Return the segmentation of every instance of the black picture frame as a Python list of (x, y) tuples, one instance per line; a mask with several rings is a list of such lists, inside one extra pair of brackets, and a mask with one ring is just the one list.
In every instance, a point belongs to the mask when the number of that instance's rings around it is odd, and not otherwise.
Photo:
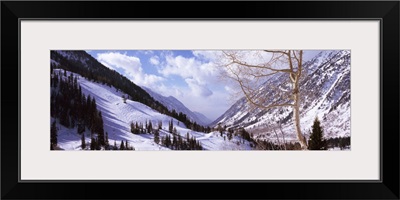
[[(147, 199), (169, 198), (174, 199), (190, 198), (249, 199), (257, 198), (266, 199), (399, 199), (399, 10), (399, 1), (355, 1), (351, 2), (341, 1), (283, 1), (279, 2), (271, 1), (239, 2), (240, 1), (202, 2), (162, 1), (158, 2), (150, 1), (146, 2), (128, 1), (111, 2), (101, 1), (89, 1), (85, 2), (75, 1), (68, 2), (36, 1), (1, 1), (1, 89), (2, 93), (1, 104), (2, 108), (1, 121), (1, 199), (120, 199), (124, 198)], [(75, 20), (84, 19), (126, 19), (211, 20), (219, 19), (228, 20), (276, 20), (295, 19), (318, 20), (323, 19), (348, 20), (379, 19), (381, 23), (381, 69), (380, 102), (381, 114), (380, 118), (381, 130), (381, 181), (375, 181), (213, 181), (173, 181), (115, 182), (77, 181), (43, 182), (20, 182), (18, 169), (19, 157), (18, 132), (20, 131), (19, 116), (21, 111), (20, 104), (20, 90), (19, 69), (19, 31), (20, 19), (71, 19)], [(151, 10), (155, 7), (166, 8), (158, 12)]]

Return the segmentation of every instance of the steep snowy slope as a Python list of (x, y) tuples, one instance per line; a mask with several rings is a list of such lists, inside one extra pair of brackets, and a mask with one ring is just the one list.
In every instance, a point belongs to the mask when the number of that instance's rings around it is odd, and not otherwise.
[[(171, 119), (171, 117), (160, 113), (149, 107), (141, 103), (129, 100), (124, 103), (121, 97), (124, 94), (113, 87), (90, 81), (79, 75), (74, 73), (74, 76), (78, 77), (78, 82), (81, 87), (84, 94), (95, 98), (98, 110), (101, 110), (104, 123), (104, 131), (108, 132), (110, 144), (114, 144), (114, 140), (118, 145), (122, 140), (126, 141), (137, 150), (168, 150), (168, 149), (153, 142), (153, 135), (145, 134), (135, 135), (130, 132), (130, 124), (132, 121), (145, 123), (145, 121), (151, 120), (153, 124), (157, 124), (161, 120), (164, 128), (160, 132), (160, 136), (164, 136), (168, 134), (168, 123)], [(251, 149), (248, 142), (236, 137), (229, 141), (220, 136), (218, 132), (204, 133), (200, 132), (196, 132), (186, 128), (184, 124), (174, 119), (174, 125), (177, 129), (178, 133), (185, 137), (187, 132), (196, 138), (202, 145), (205, 150), (238, 150), (240, 149), (247, 150)], [(68, 150), (81, 150), (81, 137), (77, 132), (76, 128), (72, 129), (66, 128), (57, 123), (58, 130), (58, 145), (62, 148)], [(87, 130), (85, 133), (87, 142), (90, 142), (90, 134)], [(71, 72), (67, 72), (68, 76)]]
[(161, 103), (169, 109), (170, 111), (175, 110), (177, 113), (181, 112), (184, 114), (186, 114), (189, 119), (203, 126), (207, 126), (211, 121), (206, 117), (200, 113), (194, 112), (189, 109), (182, 103), (177, 99), (171, 96), (167, 97), (161, 95), (155, 92), (148, 88), (144, 87), (143, 87), (153, 98)]
[(159, 102), (153, 99), (144, 89), (137, 85), (127, 78), (116, 71), (109, 68), (105, 66), (99, 62), (85, 51), (59, 51), (51, 50), (51, 68), (57, 68), (64, 69), (71, 72), (76, 73), (91, 80), (95, 80), (99, 82), (105, 83), (106, 85), (115, 87), (127, 94), (129, 98), (134, 101), (142, 103), (156, 110), (161, 113), (164, 113), (172, 117), (172, 113), (170, 113), (166, 107)]
[[(307, 134), (311, 128), (312, 123), (315, 117), (318, 116), (324, 128), (326, 137), (350, 136), (350, 51), (323, 51), (303, 65), (303, 75), (300, 81), (301, 106), (300, 110), (301, 114), (301, 125), (303, 133)], [(253, 133), (258, 134), (259, 138), (275, 139), (274, 129), (278, 129), (278, 121), (281, 121), (284, 133), (287, 134), (285, 139), (295, 139), (292, 118), (293, 113), (290, 107), (277, 108), (268, 110), (264, 110), (250, 107), (245, 98), (242, 98), (233, 105), (225, 113), (211, 124), (215, 126), (218, 123), (232, 127), (244, 127)], [(262, 96), (267, 99), (267, 103), (276, 102), (280, 98), (274, 91), (269, 89), (268, 85), (278, 85), (283, 91), (288, 89), (289, 85), (283, 84), (288, 79), (287, 75), (278, 73), (270, 78), (270, 79), (259, 87), (257, 96)]]

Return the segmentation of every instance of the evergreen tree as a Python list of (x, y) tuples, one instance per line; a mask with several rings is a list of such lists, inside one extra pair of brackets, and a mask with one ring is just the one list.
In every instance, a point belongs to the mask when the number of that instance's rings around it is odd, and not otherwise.
[(95, 149), (97, 150), (101, 150), (101, 146), (100, 142), (98, 138), (96, 138), (96, 144)]
[(75, 120), (76, 119), (72, 118), (71, 118), (70, 122), (71, 120), (70, 127), (73, 128), (75, 127)]
[(169, 123), (169, 132), (172, 133), (173, 129), (173, 121), (171, 118), (171, 121)]
[(68, 114), (68, 110), (69, 109), (66, 108), (62, 109), (60, 116), (60, 124), (68, 128), (70, 127), (70, 122)]
[(125, 147), (123, 139), (122, 141), (121, 139), (120, 150), (125, 150)]
[(81, 147), (83, 151), (86, 147), (85, 137), (83, 133), (82, 135), (81, 140)]
[(345, 145), (344, 140), (340, 139), (339, 142), (339, 146), (342, 151), (345, 147)]
[(96, 145), (96, 140), (92, 137), (91, 136), (90, 150), (96, 150), (97, 144)]
[(309, 150), (326, 150), (326, 144), (324, 139), (323, 138), (323, 130), (321, 126), (320, 127), (320, 122), (317, 117), (316, 117), (312, 126), (312, 132), (311, 132), (308, 146)]
[(58, 141), (57, 140), (57, 133), (56, 120), (54, 120), (51, 126), (51, 145), (57, 145)]
[(232, 140), (233, 136), (233, 133), (230, 131), (228, 131), (228, 135), (227, 133), (228, 139), (229, 141)]
[(170, 136), (168, 135), (166, 135), (165, 140), (165, 146), (168, 147), (170, 146), (171, 142)]
[(157, 128), (154, 132), (154, 142), (157, 144), (159, 144), (160, 140), (159, 135), (159, 131)]
[(118, 148), (115, 140), (114, 139), (114, 144), (113, 148), (114, 150), (118, 150)]
[(109, 145), (109, 143), (108, 132), (106, 132), (105, 146), (108, 147)]
[[(153, 130), (151, 121), (149, 119), (149, 124), (148, 122), (146, 129), (147, 127), (147, 132), (149, 133), (153, 132), (151, 131)], [(146, 122), (147, 124), (147, 121)]]
[(85, 131), (85, 127), (83, 123), (78, 123), (77, 127), (77, 131), (80, 135), (81, 134)]
[(178, 142), (177, 140), (178, 145), (178, 149), (181, 150), (183, 149), (183, 141), (181, 135), (178, 135)]
[[(98, 134), (98, 141), (99, 145), (103, 145), (104, 147), (105, 143), (105, 138), (103, 125), (103, 121), (101, 112), (99, 111), (95, 121), (96, 121), (95, 127), (96, 125), (96, 131)], [(95, 100), (94, 97), (93, 100)], [(93, 108), (96, 109), (96, 107)]]
[(335, 146), (339, 146), (342, 151), (344, 149), (348, 146), (350, 146), (350, 137), (340, 137), (339, 139), (338, 137), (338, 142), (336, 143), (339, 143)]
[(175, 135), (173, 135), (172, 144), (172, 146), (176, 148), (178, 146), (177, 143), (177, 139)]
[(222, 137), (222, 133), (223, 129), (220, 124), (218, 124), (217, 129), (217, 131), (219, 131)]
[(135, 134), (136, 131), (135, 126), (133, 122), (132, 121), (130, 125), (131, 129), (131, 133)]
[(158, 124), (158, 129), (162, 129), (162, 121), (160, 120)]

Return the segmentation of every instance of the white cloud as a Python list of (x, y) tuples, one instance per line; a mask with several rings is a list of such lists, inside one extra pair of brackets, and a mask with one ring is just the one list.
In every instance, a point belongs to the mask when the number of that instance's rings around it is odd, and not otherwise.
[(221, 91), (214, 91), (213, 94), (205, 98), (198, 97), (191, 95), (185, 95), (178, 97), (177, 98), (186, 106), (193, 111), (196, 111), (206, 115), (209, 119), (214, 120), (220, 116), (232, 105), (232, 101), (230, 101), (229, 96), (225, 92)]
[(109, 52), (105, 53), (97, 53), (97, 60), (107, 67), (111, 69), (123, 71), (124, 75), (136, 84), (143, 86), (150, 87), (159, 83), (165, 80), (164, 78), (153, 74), (144, 74), (141, 62), (139, 58), (134, 56), (128, 56), (127, 54), (123, 54), (118, 52)]
[(227, 92), (232, 93), (235, 91), (234, 89), (229, 86), (225, 85), (227, 86), (224, 86), (224, 88)]
[(197, 51), (192, 51), (193, 55), (200, 59), (207, 61), (209, 61), (213, 62), (222, 57), (222, 52), (221, 50), (215, 51), (209, 51), (199, 50), (195, 50)]
[(169, 97), (167, 96), (172, 96), (176, 98), (180, 98), (183, 97), (186, 92), (183, 92), (183, 88), (181, 88), (177, 86), (173, 85), (171, 86), (167, 86), (164, 84), (157, 84), (159, 85), (154, 85), (154, 87), (150, 89), (154, 90), (153, 91), (158, 93), (164, 96)]
[(149, 60), (149, 62), (153, 65), (159, 65), (160, 64), (159, 57), (157, 56), (152, 56)]
[(194, 96), (207, 97), (213, 94), (213, 92), (209, 89), (208, 89), (206, 85), (198, 83), (195, 79), (190, 78), (188, 78), (184, 80), (188, 85), (191, 90), (191, 92)]
[(141, 63), (139, 58), (132, 56), (127, 56), (126, 54), (122, 54), (117, 52), (109, 52), (105, 53), (101, 53), (97, 54), (97, 60), (102, 63), (106, 65), (108, 67), (115, 70), (120, 69), (122, 69), (126, 74), (129, 78), (133, 78), (135, 74), (139, 72), (140, 73), (142, 72)]
[(173, 89), (172, 88), (162, 93), (174, 96), (186, 105), (189, 109), (200, 112), (206, 115), (210, 118), (214, 119), (221, 115), (225, 111), (229, 108), (231, 102), (227, 102), (229, 96), (223, 88), (219, 79), (219, 73), (220, 69), (216, 67), (214, 62), (217, 58), (216, 55), (218, 51), (193, 51), (193, 57), (185, 57), (181, 55), (174, 56), (174, 54), (166, 52), (165, 54), (160, 54), (160, 64), (157, 72), (168, 78), (173, 78), (173, 75), (178, 76), (185, 81), (186, 85), (179, 85)]
[(215, 81), (217, 73), (215, 66), (214, 68), (214, 63), (210, 62), (203, 62), (195, 57), (187, 58), (179, 55), (175, 57), (168, 54), (165, 58), (165, 62), (161, 68), (158, 72), (163, 75), (167, 77), (171, 75), (178, 75), (184, 79), (189, 78), (196, 80), (200, 84), (205, 84), (210, 81)]
[(146, 55), (151, 55), (155, 53), (151, 50), (141, 50), (143, 51), (139, 51)]

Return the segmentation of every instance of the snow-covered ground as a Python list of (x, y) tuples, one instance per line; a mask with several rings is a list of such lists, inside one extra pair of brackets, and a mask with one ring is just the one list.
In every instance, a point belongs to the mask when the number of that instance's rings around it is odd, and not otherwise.
[[(73, 74), (76, 76), (84, 94), (95, 98), (98, 110), (101, 110), (104, 123), (104, 131), (108, 132), (109, 142), (112, 146), (115, 140), (118, 146), (122, 140), (127, 140), (130, 146), (133, 146), (137, 150), (169, 150), (169, 149), (157, 144), (153, 140), (153, 135), (147, 134), (143, 134), (135, 135), (130, 132), (130, 122), (144, 122), (151, 120), (154, 128), (161, 120), (163, 125), (160, 135), (162, 137), (169, 133), (164, 130), (168, 130), (168, 124), (172, 117), (162, 114), (143, 104), (134, 101), (128, 100), (124, 104), (122, 97), (123, 93), (115, 88), (100, 83), (96, 83), (88, 80), (78, 74)], [(251, 150), (250, 144), (238, 137), (235, 137), (230, 141), (221, 137), (219, 132), (204, 133), (193, 131), (185, 127), (183, 123), (173, 119), (174, 124), (179, 134), (185, 137), (187, 133), (196, 138), (206, 150)], [(81, 135), (78, 134), (76, 129), (69, 129), (57, 123), (58, 131), (58, 145), (65, 150), (81, 150)], [(87, 130), (85, 133), (87, 142), (90, 142), (90, 134)], [(71, 73), (67, 72), (68, 76)]]
[(351, 150), (350, 146), (346, 146), (348, 147), (341, 149), (338, 147), (329, 148), (328, 151), (350, 151)]

